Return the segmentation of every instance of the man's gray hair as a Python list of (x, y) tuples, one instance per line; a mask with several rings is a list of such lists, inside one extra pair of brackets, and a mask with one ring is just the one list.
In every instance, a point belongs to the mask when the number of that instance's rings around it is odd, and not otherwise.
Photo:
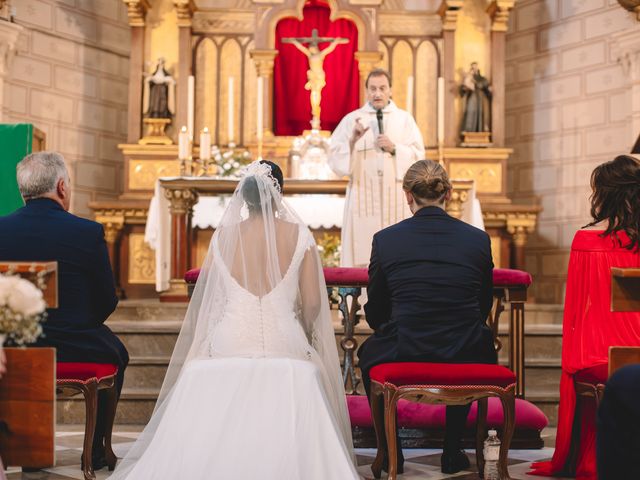
[(55, 191), (58, 182), (61, 178), (68, 182), (68, 172), (62, 155), (56, 152), (46, 151), (29, 154), (17, 164), (17, 181), (20, 192), (24, 200), (41, 197), (45, 194)]

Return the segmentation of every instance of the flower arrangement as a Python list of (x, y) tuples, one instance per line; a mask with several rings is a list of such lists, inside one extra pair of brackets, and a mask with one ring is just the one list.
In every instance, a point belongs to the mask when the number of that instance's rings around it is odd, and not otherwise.
[(14, 275), (0, 275), (0, 346), (5, 338), (12, 344), (20, 346), (35, 342), (42, 333), (41, 321), (45, 320), (46, 314), (45, 310), (46, 306), (41, 290), (29, 281)]
[(321, 238), (316, 240), (322, 263), (324, 267), (335, 267), (340, 265), (340, 256), (341, 242), (337, 235), (325, 232)]
[(217, 175), (225, 177), (232, 177), (237, 175), (243, 167), (249, 164), (252, 160), (250, 152), (248, 150), (231, 148), (229, 150), (223, 151), (217, 146), (212, 147), (212, 158), (217, 167)]

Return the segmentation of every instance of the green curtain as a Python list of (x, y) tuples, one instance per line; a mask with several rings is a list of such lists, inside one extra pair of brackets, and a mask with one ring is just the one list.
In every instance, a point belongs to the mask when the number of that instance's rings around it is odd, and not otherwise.
[(0, 216), (6, 215), (25, 205), (19, 192), (16, 180), (16, 165), (25, 156), (32, 152), (33, 134), (33, 124), (0, 124)]

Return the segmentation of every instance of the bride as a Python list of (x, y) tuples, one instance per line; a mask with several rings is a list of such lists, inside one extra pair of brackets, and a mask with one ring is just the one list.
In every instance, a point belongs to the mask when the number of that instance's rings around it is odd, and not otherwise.
[(320, 261), (312, 234), (282, 198), (283, 175), (276, 164), (263, 161), (252, 163), (246, 170), (213, 237), (191, 301), (151, 420), (110, 478), (135, 480), (184, 479), (293, 480), (357, 479), (349, 419)]

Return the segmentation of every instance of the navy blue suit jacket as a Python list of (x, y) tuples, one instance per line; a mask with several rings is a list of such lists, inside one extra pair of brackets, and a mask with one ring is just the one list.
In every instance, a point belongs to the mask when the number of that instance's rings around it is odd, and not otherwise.
[(439, 207), (423, 207), (414, 216), (374, 234), (369, 270), (368, 301), (364, 308), (367, 321), (375, 333), (363, 343), (358, 353), (360, 367), (366, 371), (376, 364), (399, 361), (457, 362), (472, 363), (496, 363), (496, 358), (491, 331), (485, 323), (492, 306), (492, 261), (489, 236), (484, 232), (450, 216)]
[(67, 212), (53, 200), (42, 198), (28, 201), (25, 206), (5, 217), (0, 217), (0, 261), (58, 261), (58, 273), (59, 309), (48, 309), (48, 319), (43, 323), (44, 337), (38, 341), (38, 345), (57, 347), (57, 361), (109, 362), (124, 366), (128, 361), (127, 351), (118, 338), (103, 323), (115, 309), (118, 303), (102, 225), (76, 216)]

